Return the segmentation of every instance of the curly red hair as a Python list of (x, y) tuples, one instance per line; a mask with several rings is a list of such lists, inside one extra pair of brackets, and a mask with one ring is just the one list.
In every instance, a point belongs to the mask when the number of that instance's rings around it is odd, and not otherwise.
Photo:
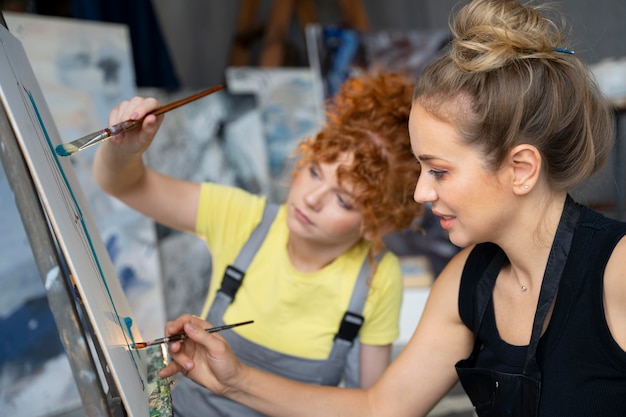
[(301, 142), (293, 155), (299, 158), (295, 164), (296, 172), (309, 163), (334, 163), (343, 153), (351, 153), (353, 157), (351, 165), (340, 165), (337, 173), (339, 184), (350, 184), (354, 191), (355, 201), (363, 216), (362, 232), (372, 240), (374, 252), (383, 247), (382, 234), (407, 228), (422, 214), (423, 207), (414, 201), (413, 196), (415, 186), (420, 173), (420, 167), (412, 153), (408, 131), (408, 120), (412, 102), (413, 84), (405, 77), (399, 74), (382, 72), (372, 75), (365, 74), (347, 80), (336, 96), (328, 101), (326, 110), (327, 120), (322, 130), (315, 136)]

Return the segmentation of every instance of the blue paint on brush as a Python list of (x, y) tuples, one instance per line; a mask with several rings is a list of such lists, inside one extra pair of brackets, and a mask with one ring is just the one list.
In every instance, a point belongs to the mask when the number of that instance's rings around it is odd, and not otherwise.
[(71, 153), (67, 152), (63, 144), (59, 145), (55, 148), (56, 153), (61, 156), (69, 156), (70, 154)]

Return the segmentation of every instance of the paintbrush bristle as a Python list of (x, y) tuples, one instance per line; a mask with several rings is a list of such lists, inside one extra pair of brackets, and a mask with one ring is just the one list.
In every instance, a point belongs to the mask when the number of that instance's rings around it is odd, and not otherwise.
[(55, 150), (58, 155), (63, 156), (69, 156), (78, 151), (77, 147), (71, 143), (64, 143), (66, 144), (61, 144), (56, 147)]
[(148, 343), (144, 342), (141, 342), (137, 343), (133, 343), (131, 346), (131, 348), (136, 349), (140, 349), (144, 348), (148, 346)]

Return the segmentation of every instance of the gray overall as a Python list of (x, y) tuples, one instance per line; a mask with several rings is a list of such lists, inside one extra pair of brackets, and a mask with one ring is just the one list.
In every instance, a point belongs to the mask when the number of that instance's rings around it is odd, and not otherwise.
[[(310, 384), (336, 386), (342, 381), (346, 387), (359, 387), (359, 351), (358, 332), (363, 322), (362, 311), (369, 288), (366, 282), (372, 270), (366, 257), (362, 265), (348, 308), (341, 322), (328, 358), (324, 360), (317, 360), (298, 357), (274, 351), (243, 338), (231, 330), (221, 332), (241, 361), (247, 365), (291, 379)], [(234, 401), (216, 395), (186, 378), (182, 378), (172, 389), (173, 408), (175, 417), (258, 417), (263, 415)], [(278, 210), (278, 205), (268, 204), (265, 209), (262, 220), (252, 233), (233, 264), (226, 269), (221, 286), (208, 313), (207, 320), (215, 326), (223, 325), (223, 314), (233, 300), (248, 267), (265, 237)]]

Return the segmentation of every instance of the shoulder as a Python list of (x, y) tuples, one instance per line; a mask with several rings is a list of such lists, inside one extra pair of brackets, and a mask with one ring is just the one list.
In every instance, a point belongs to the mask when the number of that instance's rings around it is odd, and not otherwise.
[(247, 211), (251, 210), (258, 211), (262, 211), (266, 201), (266, 197), (254, 194), (240, 188), (231, 186), (207, 182), (201, 183), (200, 201), (200, 205), (212, 210), (232, 210)]
[(253, 194), (239, 188), (212, 183), (202, 183), (201, 188), (196, 227), (198, 233), (206, 237), (226, 237), (237, 230), (241, 230), (242, 236), (247, 236), (252, 229), (258, 224), (261, 219), (266, 202), (266, 197)]
[[(376, 259), (376, 265), (374, 273), (369, 281), (368, 281), (371, 288), (379, 290), (398, 292), (401, 293), (404, 286), (404, 278), (410, 273), (397, 255), (390, 251), (387, 251)], [(358, 263), (368, 262), (367, 255), (366, 256), (367, 251), (365, 250), (359, 259)], [(352, 261), (356, 262), (356, 258)]]
[(201, 185), (201, 197), (207, 197), (212, 199), (219, 198), (231, 203), (234, 200), (242, 200), (247, 201), (262, 198), (259, 196), (251, 193), (243, 189), (229, 185), (213, 183), (214, 182), (203, 182)]
[(573, 256), (584, 255), (584, 262), (596, 262), (589, 265), (598, 269), (604, 268), (602, 283), (603, 300), (606, 320), (613, 337), (623, 350), (626, 350), (626, 330), (621, 324), (626, 316), (626, 268), (624, 268), (624, 259), (626, 259), (626, 223), (600, 214), (590, 209), (585, 209), (583, 218), (587, 222), (582, 222), (585, 233), (579, 238), (588, 244), (580, 246)]
[[(616, 245), (612, 252), (608, 262), (607, 267), (605, 271), (605, 275), (615, 275), (623, 277), (621, 278), (626, 278), (626, 269), (622, 266), (624, 266), (624, 259), (626, 259), (626, 236), (622, 236)], [(626, 289), (626, 279), (622, 279), (621, 283)], [(623, 293), (626, 295), (626, 292)]]
[(626, 315), (626, 268), (624, 268), (624, 259), (626, 259), (626, 235), (622, 237), (615, 247), (610, 257), (605, 270), (604, 277), (604, 294), (606, 319), (614, 338), (621, 348), (626, 351), (626, 330), (622, 324)]
[(496, 245), (488, 243), (475, 245), (465, 248), (452, 258), (435, 282), (432, 293), (433, 297), (450, 306), (450, 314), (455, 320), (460, 319), (466, 326), (471, 328), (473, 314), (472, 310), (474, 290), (483, 272), (500, 249)]
[(470, 246), (459, 251), (448, 263), (436, 279), (435, 283), (442, 287), (453, 287), (457, 288), (457, 293), (461, 282), (461, 278), (466, 267), (471, 258), (475, 258), (475, 254), (480, 252), (480, 248), (476, 246)]
[(401, 265), (399, 257), (390, 251), (386, 251), (380, 258), (377, 264), (377, 275), (381, 271), (388, 271), (401, 273)]

